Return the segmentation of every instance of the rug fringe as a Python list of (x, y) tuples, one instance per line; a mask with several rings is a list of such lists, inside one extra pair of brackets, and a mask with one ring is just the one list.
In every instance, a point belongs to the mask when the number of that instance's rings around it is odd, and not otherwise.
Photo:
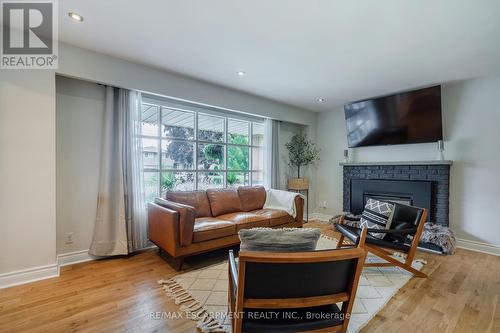
[(332, 241), (339, 242), (337, 241), (339, 240), (334, 237), (329, 236), (327, 235), (321, 234), (321, 237)]
[(219, 321), (213, 318), (201, 304), (193, 298), (191, 294), (187, 291), (174, 279), (169, 279), (167, 280), (159, 280), (158, 284), (162, 285), (162, 288), (169, 297), (178, 305), (180, 305), (180, 310), (182, 311), (190, 318), (197, 321), (197, 328), (206, 333), (225, 333), (226, 331)]

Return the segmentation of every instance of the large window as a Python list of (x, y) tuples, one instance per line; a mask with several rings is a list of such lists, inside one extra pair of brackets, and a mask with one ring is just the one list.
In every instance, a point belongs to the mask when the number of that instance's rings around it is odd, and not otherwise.
[(198, 111), (168, 106), (146, 100), (142, 105), (141, 139), (142, 143), (143, 174), (145, 187), (145, 198), (147, 202), (153, 201), (156, 196), (163, 196), (167, 190), (187, 190), (230, 187), (236, 187), (242, 185), (257, 185), (263, 183), (263, 150), (264, 132), (263, 121), (258, 119), (246, 119), (224, 114)]

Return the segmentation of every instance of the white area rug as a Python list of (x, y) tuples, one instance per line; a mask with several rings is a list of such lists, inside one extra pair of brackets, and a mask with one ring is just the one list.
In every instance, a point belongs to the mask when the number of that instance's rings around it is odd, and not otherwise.
[[(180, 305), (180, 310), (187, 317), (198, 321), (198, 327), (204, 332), (230, 332), (230, 321), (227, 315), (228, 305), (227, 297), (228, 279), (228, 273), (227, 260), (225, 262), (178, 275), (171, 279), (159, 281), (168, 295), (174, 299), (176, 303)], [(361, 276), (348, 328), (349, 333), (357, 332), (363, 327), (379, 312), (398, 290), (412, 278), (411, 274), (397, 267), (365, 267)], [(331, 249), (335, 248), (337, 241), (332, 238), (322, 235), (317, 246), (317, 250)], [(370, 254), (365, 262), (373, 262), (384, 261)], [(414, 260), (413, 267), (420, 270), (424, 263), (420, 260)]]

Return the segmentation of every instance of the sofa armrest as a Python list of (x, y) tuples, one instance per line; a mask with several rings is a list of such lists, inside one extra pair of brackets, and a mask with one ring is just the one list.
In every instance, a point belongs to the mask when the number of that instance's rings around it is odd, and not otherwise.
[(166, 208), (154, 203), (148, 203), (148, 229), (149, 239), (160, 248), (168, 252), (170, 255), (175, 256), (179, 245), (179, 213), (173, 210)]
[(296, 215), (295, 220), (297, 222), (303, 223), (304, 213), (304, 199), (302, 196), (298, 195), (295, 198)]
[(178, 203), (160, 198), (156, 198), (155, 203), (161, 206), (178, 212), (179, 216), (179, 226), (180, 246), (188, 246), (192, 244), (194, 227), (195, 220), (196, 216), (196, 212), (194, 207), (187, 205)]

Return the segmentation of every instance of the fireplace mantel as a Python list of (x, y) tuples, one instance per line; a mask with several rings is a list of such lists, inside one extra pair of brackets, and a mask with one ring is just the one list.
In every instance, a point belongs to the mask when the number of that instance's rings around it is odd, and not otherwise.
[(340, 162), (339, 165), (342, 166), (375, 166), (386, 165), (390, 166), (397, 165), (452, 165), (454, 161), (450, 160), (431, 160), (429, 161), (398, 161), (376, 162)]

